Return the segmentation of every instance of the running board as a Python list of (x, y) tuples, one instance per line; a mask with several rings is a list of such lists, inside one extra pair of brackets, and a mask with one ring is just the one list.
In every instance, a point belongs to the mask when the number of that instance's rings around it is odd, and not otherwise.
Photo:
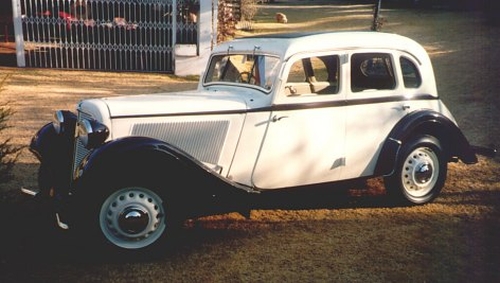
[(473, 145), (472, 148), (476, 154), (492, 158), (496, 156), (497, 150), (495, 146), (494, 145), (490, 145), (490, 147), (476, 146)]

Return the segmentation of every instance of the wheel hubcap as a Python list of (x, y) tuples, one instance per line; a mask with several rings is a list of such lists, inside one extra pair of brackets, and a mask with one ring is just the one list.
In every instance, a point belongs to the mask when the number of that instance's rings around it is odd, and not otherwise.
[(131, 207), (125, 209), (119, 216), (118, 220), (118, 224), (121, 230), (131, 234), (137, 234), (143, 231), (147, 228), (149, 221), (150, 221), (148, 213), (140, 208), (136, 207)]
[(427, 163), (423, 163), (425, 164), (419, 164), (417, 169), (416, 167), (415, 178), (417, 183), (422, 184), (423, 184), (427, 182), (431, 179), (433, 173), (433, 169), (431, 164)]
[(402, 173), (403, 187), (408, 194), (413, 197), (421, 197), (426, 195), (431, 192), (434, 187), (435, 186), (439, 176), (439, 170), (438, 168), (439, 160), (436, 154), (432, 149), (425, 147), (417, 148), (408, 155), (404, 163)]
[(155, 242), (163, 233), (166, 228), (164, 208), (160, 197), (150, 190), (142, 187), (132, 187), (119, 190), (109, 196), (105, 201), (101, 207), (99, 218), (101, 230), (108, 241), (117, 246), (129, 249), (136, 249), (145, 247)]

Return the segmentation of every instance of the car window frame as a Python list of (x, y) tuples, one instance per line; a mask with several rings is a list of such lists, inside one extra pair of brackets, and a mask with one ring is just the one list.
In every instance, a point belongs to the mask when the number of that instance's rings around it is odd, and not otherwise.
[[(398, 62), (398, 66), (400, 70), (401, 78), (401, 83), (402, 87), (406, 90), (414, 90), (418, 89), (424, 85), (422, 70), (420, 61), (416, 60), (411, 54), (408, 54), (404, 53), (399, 55)], [(405, 80), (405, 76), (403, 68), (401, 61), (401, 59), (404, 59), (412, 63), (413, 65), (416, 69), (418, 73), (419, 84), (415, 87), (408, 87)]]
[[(352, 100), (365, 99), (378, 98), (392, 96), (398, 96), (402, 94), (401, 83), (402, 78), (401, 75), (401, 69), (398, 64), (395, 63), (398, 59), (401, 54), (401, 52), (397, 50), (389, 49), (376, 49), (371, 48), (367, 49), (362, 49), (358, 48), (356, 49), (351, 49), (348, 51), (346, 56), (348, 57), (346, 65), (346, 80), (345, 85), (346, 99), (347, 101)], [(357, 54), (360, 53), (383, 53), (388, 55), (391, 59), (392, 68), (394, 73), (395, 85), (394, 89), (369, 89), (362, 91), (357, 92), (353, 92), (351, 88), (351, 83), (352, 79), (351, 74), (351, 63), (353, 54)]]
[[(203, 74), (203, 78), (201, 81), (201, 85), (204, 87), (208, 87), (220, 85), (221, 86), (230, 86), (248, 88), (256, 89), (262, 92), (267, 95), (273, 93), (278, 86), (278, 79), (280, 75), (280, 70), (282, 67), (283, 63), (281, 59), (278, 55), (269, 53), (264, 53), (246, 52), (242, 52), (220, 53), (212, 53), (208, 61), (207, 68)], [(208, 76), (212, 75), (209, 71), (213, 62), (214, 58), (218, 56), (226, 56), (229, 55), (236, 55), (259, 56), (272, 57), (277, 59), (277, 61), (274, 72), (274, 78), (272, 78), (272, 83), (270, 88), (266, 88), (262, 86), (249, 83), (234, 82), (226, 81), (213, 81), (207, 82)]]
[[(359, 94), (362, 95), (366, 93), (376, 94), (374, 93), (384, 93), (393, 92), (397, 90), (399, 86), (398, 68), (395, 63), (396, 62), (394, 52), (390, 50), (354, 50), (349, 55), (349, 71), (348, 75), (349, 79), (349, 92), (355, 95)], [(374, 54), (370, 57), (377, 58), (376, 55), (382, 55), (388, 57), (390, 60), (391, 69), (387, 72), (391, 73), (392, 70), (393, 88), (373, 88), (367, 87), (363, 89), (359, 90), (354, 90), (353, 84), (355, 77), (353, 74), (353, 61), (354, 61), (353, 57), (360, 54), (365, 55)], [(362, 63), (366, 62), (368, 59), (363, 59)], [(365, 76), (367, 74), (361, 74)]]
[[(345, 59), (345, 51), (341, 51), (335, 50), (335, 51), (307, 53), (301, 53), (291, 56), (284, 62), (284, 66), (281, 75), (281, 83), (278, 90), (277, 88), (274, 100), (274, 104), (287, 104), (306, 103), (326, 101), (345, 100), (344, 89), (345, 80), (344, 77), (344, 66), (343, 62)], [(317, 58), (326, 56), (337, 56), (338, 60), (338, 67), (337, 72), (338, 80), (337, 90), (335, 93), (327, 94), (308, 93), (304, 95), (299, 95), (295, 96), (287, 94), (286, 87), (288, 76), (294, 63), (307, 58), (317, 57)]]

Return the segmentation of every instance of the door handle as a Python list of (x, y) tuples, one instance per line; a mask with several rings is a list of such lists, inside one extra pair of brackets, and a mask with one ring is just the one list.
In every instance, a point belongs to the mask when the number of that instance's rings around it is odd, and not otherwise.
[(290, 94), (288, 95), (292, 96), (295, 96), (297, 94), (297, 90), (294, 86), (288, 85), (290, 86), (285, 86), (285, 89), (289, 89)]
[(402, 106), (402, 110), (406, 110), (410, 109), (410, 105), (405, 104)]
[(282, 116), (278, 117), (277, 115), (274, 115), (271, 120), (272, 122), (276, 122), (281, 120), (285, 118), (288, 118), (288, 116)]

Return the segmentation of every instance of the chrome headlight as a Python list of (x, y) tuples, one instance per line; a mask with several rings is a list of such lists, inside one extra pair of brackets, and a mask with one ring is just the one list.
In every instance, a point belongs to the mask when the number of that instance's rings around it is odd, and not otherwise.
[(54, 115), (52, 124), (55, 131), (58, 134), (67, 133), (65, 132), (73, 133), (74, 128), (74, 124), (76, 120), (76, 115), (73, 113), (69, 111), (65, 110), (57, 110)]
[(77, 136), (85, 147), (89, 149), (96, 147), (104, 143), (107, 138), (108, 138), (109, 134), (109, 130), (105, 125), (93, 120), (82, 119), (84, 120), (79, 121), (77, 127)]

